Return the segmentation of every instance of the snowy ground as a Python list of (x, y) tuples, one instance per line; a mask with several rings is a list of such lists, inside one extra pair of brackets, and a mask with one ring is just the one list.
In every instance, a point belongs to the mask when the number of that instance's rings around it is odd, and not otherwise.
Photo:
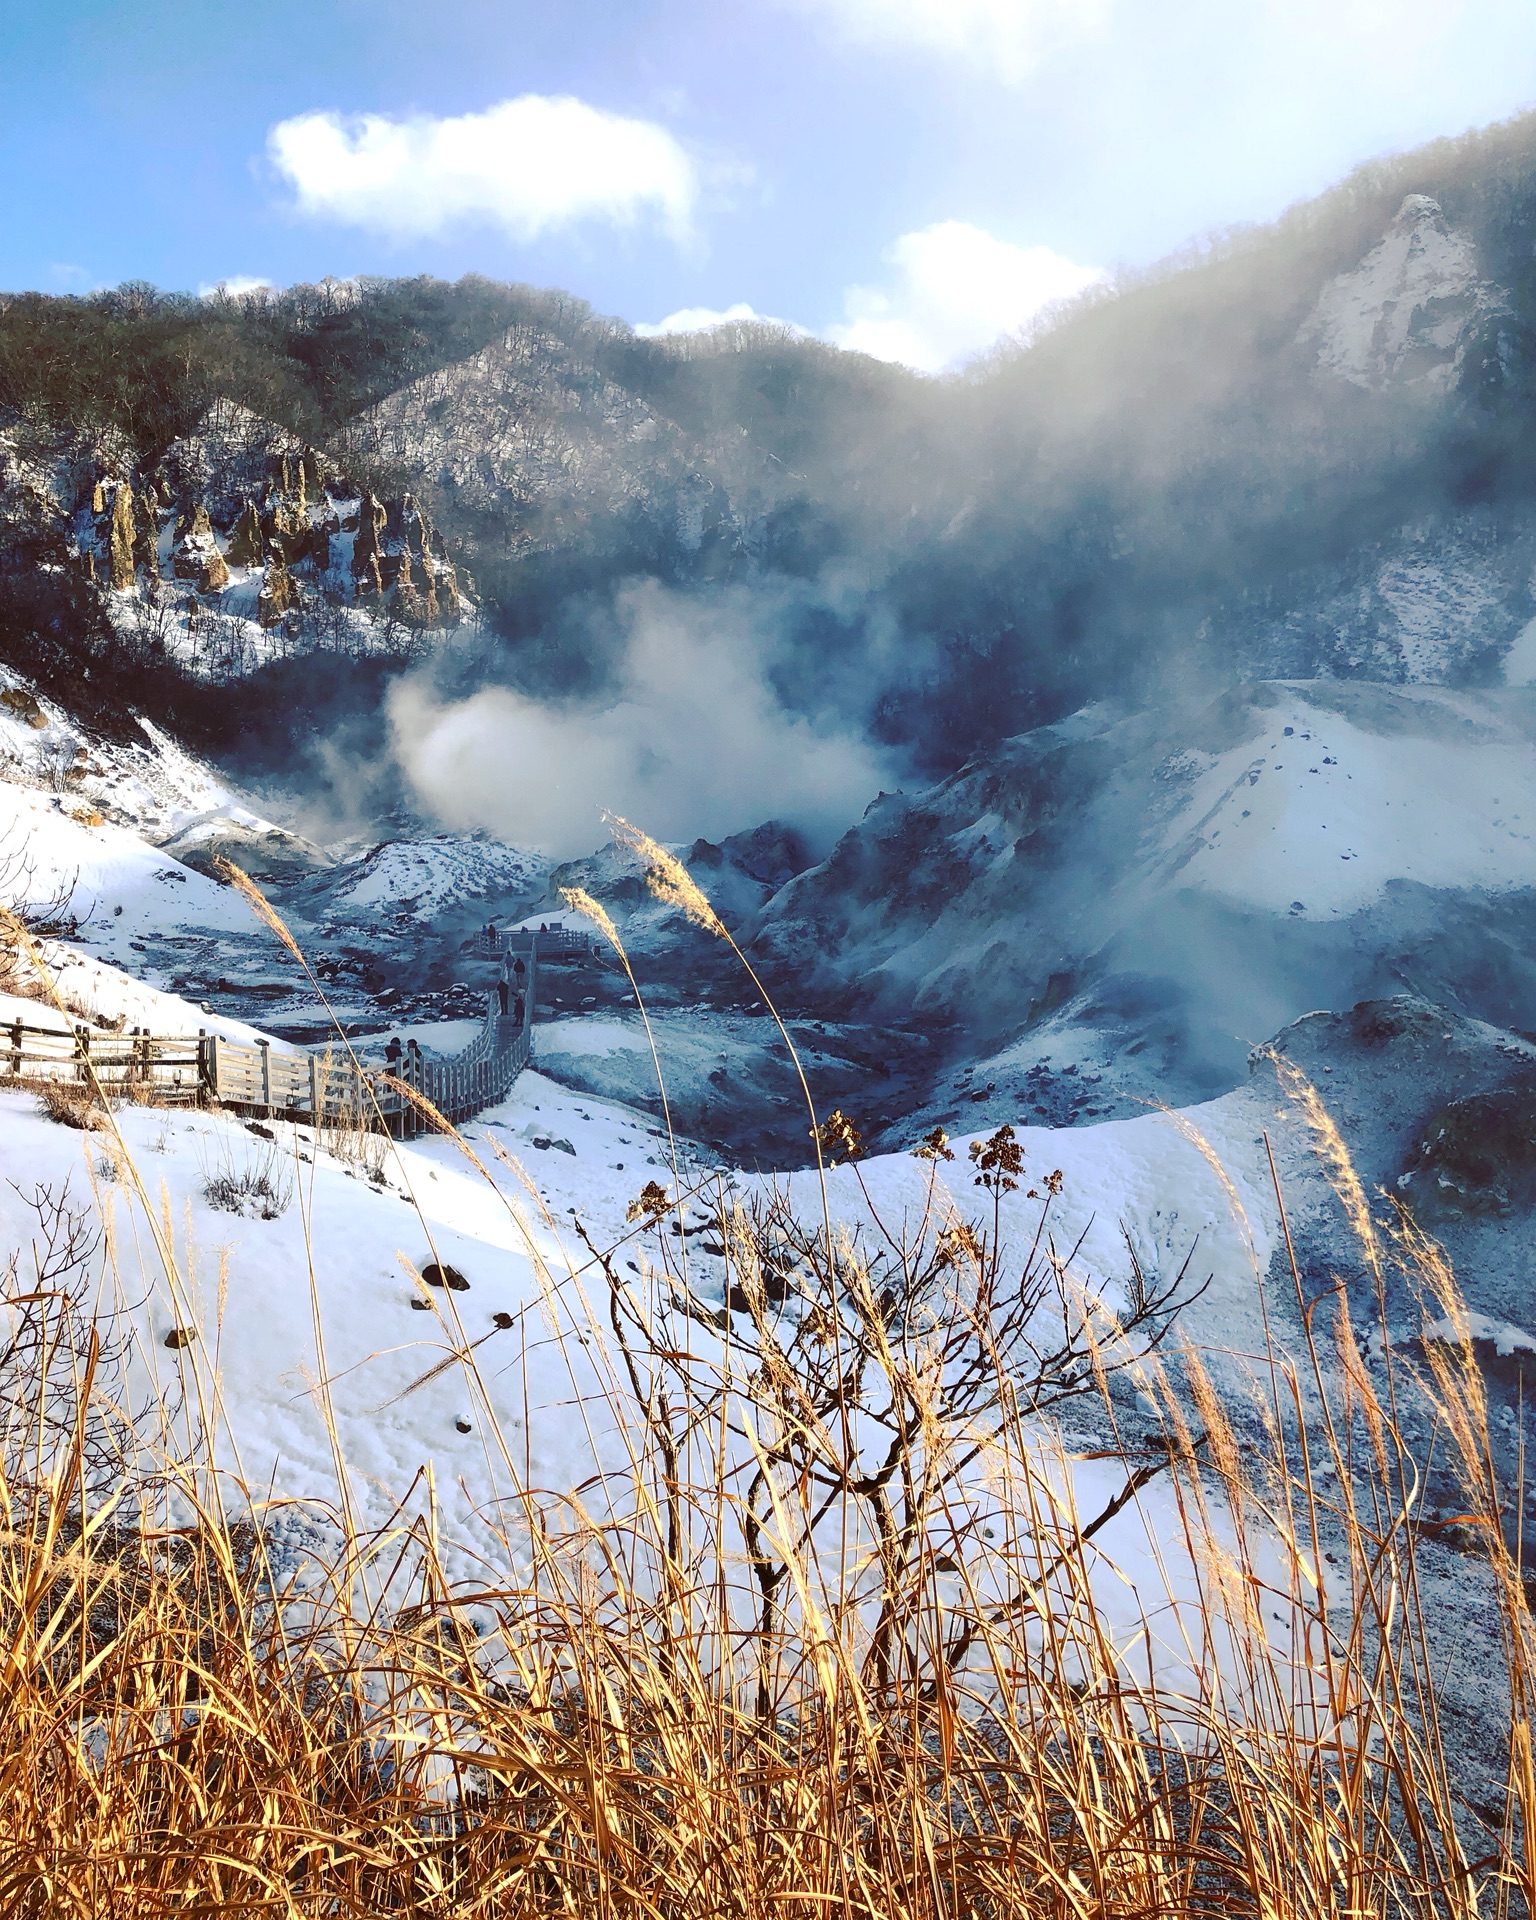
[(1315, 919), (1348, 914), (1376, 900), (1389, 883), (1505, 890), (1536, 885), (1536, 758), (1531, 751), (1531, 711), (1522, 700), (1503, 715), (1491, 703), (1436, 689), (1400, 696), (1398, 725), (1361, 726), (1346, 712), (1330, 711), (1298, 688), (1284, 688), (1261, 736), (1218, 756), (1195, 783), (1184, 808), (1166, 832), (1167, 863), (1153, 877), (1160, 887), (1176, 880), (1262, 911)]

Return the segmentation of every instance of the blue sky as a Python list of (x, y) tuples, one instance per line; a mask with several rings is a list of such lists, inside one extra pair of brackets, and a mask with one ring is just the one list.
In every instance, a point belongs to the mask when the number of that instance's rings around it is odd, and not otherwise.
[(331, 274), (471, 271), (565, 287), (637, 324), (740, 305), (921, 366), (947, 365), (1099, 272), (1150, 261), (1215, 226), (1268, 218), (1368, 157), (1536, 106), (1536, 0), (652, 0), (132, 0), (17, 0), (0, 11), (0, 285), (72, 292), (136, 277), (187, 289), (245, 276), (283, 283)]

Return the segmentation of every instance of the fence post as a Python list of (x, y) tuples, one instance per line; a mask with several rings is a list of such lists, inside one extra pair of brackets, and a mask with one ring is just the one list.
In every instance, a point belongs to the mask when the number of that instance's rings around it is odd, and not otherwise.
[(264, 1111), (269, 1117), (272, 1110), (270, 1067), (270, 1042), (263, 1038), (258, 1041), (261, 1060), (261, 1103)]
[(17, 1079), (21, 1077), (23, 1066), (23, 1023), (19, 1015), (13, 1022), (11, 1033), (12, 1059), (12, 1073)]
[(198, 1070), (201, 1083), (211, 1098), (218, 1100), (219, 1091), (218, 1035), (205, 1035), (200, 1031), (198, 1043)]
[(78, 1070), (79, 1079), (88, 1082), (90, 1078), (90, 1030), (86, 1025), (80, 1024), (75, 1027), (76, 1054), (81, 1064)]
[(319, 1082), (319, 1065), (317, 1057), (311, 1050), (308, 1054), (308, 1072), (310, 1111), (315, 1127), (319, 1129), (321, 1113), (321, 1100)]

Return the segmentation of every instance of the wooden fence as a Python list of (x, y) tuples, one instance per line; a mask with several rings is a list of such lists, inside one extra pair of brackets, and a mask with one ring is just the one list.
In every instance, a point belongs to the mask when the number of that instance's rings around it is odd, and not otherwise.
[(497, 930), (493, 927), (482, 930), (478, 937), (477, 945), (484, 952), (527, 956), (530, 961), (547, 960), (590, 959), (596, 949), (592, 936), (584, 931), (559, 926), (534, 929)]
[(288, 1052), (264, 1042), (248, 1046), (213, 1035), (162, 1037), (139, 1031), (112, 1034), (81, 1025), (70, 1031), (29, 1025), (19, 1019), (0, 1029), (0, 1085), (46, 1080), (95, 1081), (104, 1092), (175, 1102), (211, 1101), (243, 1111), (305, 1120), (317, 1125), (384, 1128), (398, 1137), (415, 1137), (430, 1125), (406, 1095), (387, 1083), (391, 1078), (412, 1088), (455, 1124), (503, 1098), (531, 1057), (533, 982), (530, 970), (523, 1018), (502, 1012), (500, 994), (490, 992), (482, 1028), (466, 1050), (447, 1060), (428, 1059), (413, 1040), (388, 1066), (358, 1061), (339, 1043), (322, 1051)]

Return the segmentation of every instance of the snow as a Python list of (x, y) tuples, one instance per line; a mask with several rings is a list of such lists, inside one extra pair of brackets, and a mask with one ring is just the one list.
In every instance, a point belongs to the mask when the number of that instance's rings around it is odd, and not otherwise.
[(384, 906), (409, 909), (417, 918), (429, 918), (460, 901), (525, 891), (544, 879), (550, 865), (543, 857), (479, 837), (442, 835), (428, 841), (390, 841), (376, 848), (359, 866), (358, 874), (334, 890), (334, 901), (352, 908)]
[[(94, 1210), (106, 1232), (105, 1302), (133, 1332), (129, 1387), (206, 1411), (218, 1464), (258, 1495), (337, 1506), (339, 1461), (349, 1503), (364, 1526), (432, 1503), (450, 1577), (475, 1578), (519, 1540), (520, 1489), (556, 1508), (576, 1494), (597, 1513), (606, 1470), (624, 1486), (628, 1461), (602, 1319), (601, 1280), (573, 1226), (578, 1218), (597, 1245), (642, 1253), (627, 1207), (649, 1181), (697, 1187), (696, 1216), (730, 1193), (748, 1202), (774, 1182), (714, 1168), (685, 1141), (674, 1150), (653, 1118), (527, 1070), (504, 1101), (464, 1129), (472, 1160), (451, 1140), (337, 1142), (285, 1121), (258, 1130), (230, 1114), (121, 1105), (115, 1132), (82, 1133), (47, 1120), (32, 1094), (0, 1090), (0, 1259), (33, 1237), (32, 1197), (43, 1188)], [(1183, 1116), (1153, 1114), (1093, 1129), (1021, 1128), (1028, 1180), (1062, 1169), (1050, 1230), (1074, 1277), (1115, 1297), (1129, 1270), (1124, 1233), (1153, 1284), (1172, 1282), (1188, 1259), (1188, 1294), (1210, 1278), (1197, 1331), (1200, 1340), (1249, 1348), (1258, 1342), (1257, 1281), (1277, 1231), (1253, 1120), (1236, 1096)], [(110, 956), (197, 932), (227, 952), (262, 948), (244, 902), (116, 823), (84, 824), (73, 797), (0, 781), (0, 815), (27, 849), (34, 898), (63, 887), (95, 911), (87, 930), (95, 954), (58, 939), (42, 943), (72, 998), (108, 1019), (173, 1034), (203, 1027), (248, 1041), (257, 1035), (114, 967)], [(1145, 1608), (1164, 1612), (1157, 1658), (1172, 1670), (1183, 1658), (1168, 1596), (1195, 1596), (1188, 1568), (1162, 1565), (1179, 1520), (1167, 1489), (1151, 1486), (1103, 1533), (1093, 1579), (1111, 1619), (1131, 1631)], [(926, 1204), (932, 1168), (900, 1153), (830, 1171), (826, 1186), (835, 1219), (870, 1233), (915, 1219)], [(616, 1059), (649, 1076), (649, 1048), (636, 1018), (563, 1017), (536, 1029), (537, 1057), (553, 1062)], [(1085, 1513), (1096, 1513), (1120, 1486), (1120, 1467), (1072, 1455), (1072, 1441), (1042, 1427), (1040, 1472)], [(417, 875), (444, 901), (511, 850), (431, 846), (418, 864), (403, 847), (367, 873), (384, 901), (379, 871)], [(271, 1219), (215, 1206), (218, 1175), (265, 1173), (284, 1203)], [(663, 1044), (706, 1072), (723, 1038), (692, 1015), (663, 1016)], [(941, 1176), (941, 1205), (983, 1219), (991, 1202), (971, 1186), (964, 1136)], [(1001, 1202), (1005, 1260), (1020, 1261), (1041, 1217), (1026, 1187)], [(478, 1023), (448, 1020), (391, 1029), (437, 1052), (457, 1052)], [(723, 1302), (724, 1269), (694, 1241), (689, 1260), (704, 1298)], [(0, 996), (0, 1018), (63, 1024), (44, 1004)], [(468, 1291), (426, 1289), (416, 1277), (431, 1260), (460, 1270)], [(820, 1208), (820, 1184), (804, 1171), (784, 1183), (808, 1218)]]
[[(1021, 1261), (1034, 1236), (1045, 1201), (1028, 1197), (1030, 1187), (1056, 1169), (1063, 1173), (1062, 1194), (1050, 1205), (1049, 1234), (1063, 1254), (1076, 1248), (1072, 1271), (1082, 1285), (1102, 1287), (1128, 1272), (1128, 1242), (1152, 1283), (1170, 1283), (1188, 1259), (1188, 1294), (1210, 1281), (1200, 1303), (1199, 1342), (1221, 1348), (1262, 1345), (1257, 1285), (1278, 1235), (1278, 1217), (1263, 1146), (1241, 1096), (1231, 1095), (1190, 1109), (1067, 1129), (1015, 1126), (1026, 1172), (1018, 1192), (1002, 1196), (1000, 1215), (1007, 1260)], [(929, 1164), (897, 1153), (828, 1171), (828, 1192), (835, 1217), (876, 1232), (876, 1215), (898, 1239), (901, 1222), (916, 1223), (926, 1208)], [(952, 1139), (955, 1161), (944, 1167), (937, 1191), (941, 1202), (970, 1218), (990, 1216), (991, 1198), (973, 1187), (966, 1149), (986, 1132)], [(801, 1206), (816, 1204), (809, 1191), (815, 1175), (802, 1173), (788, 1181)], [(744, 1187), (767, 1184), (747, 1177)]]
[(548, 1019), (535, 1029), (535, 1051), (542, 1060), (608, 1059), (616, 1054), (649, 1052), (644, 1030), (639, 1021), (597, 1017)]
[(1420, 556), (1405, 556), (1383, 563), (1376, 576), (1376, 590), (1396, 623), (1396, 635), (1403, 660), (1404, 678), (1411, 684), (1442, 684), (1465, 656), (1469, 640), (1494, 636), (1501, 631), (1505, 592), (1497, 572), (1485, 563), (1448, 566)]
[[(142, 743), (124, 743), (91, 737), (51, 700), (37, 695), (37, 704), (45, 723), (40, 729), (10, 710), (0, 706), (0, 769), (4, 769), (4, 784), (61, 793), (71, 804), (95, 806), (117, 824), (128, 828), (159, 844), (226, 819), (255, 832), (274, 831), (273, 824), (243, 805), (217, 775), (148, 720), (137, 720), (145, 738)], [(0, 688), (17, 688), (25, 684), (15, 675), (0, 667)]]
[(404, 1043), (414, 1039), (425, 1053), (445, 1059), (461, 1052), (483, 1033), (485, 1023), (479, 1019), (453, 1019), (399, 1024), (380, 1029), (378, 1035), (368, 1036), (370, 1043), (382, 1041), (391, 1035)]
[[(466, 1135), (495, 1180), (495, 1191), (449, 1141), (380, 1146), (387, 1177), (378, 1185), (326, 1151), (316, 1153), (310, 1128), (279, 1126), (280, 1159), (298, 1179), (299, 1197), (277, 1221), (247, 1220), (214, 1211), (200, 1190), (212, 1165), (243, 1165), (270, 1152), (233, 1117), (124, 1107), (116, 1121), (159, 1210), (178, 1223), (178, 1250), (205, 1351), (216, 1351), (229, 1446), (248, 1478), (305, 1498), (334, 1494), (333, 1458), (321, 1410), (303, 1379), (314, 1366), (308, 1231), (345, 1457), (385, 1502), (403, 1493), (423, 1464), (434, 1463), (442, 1488), (461, 1474), (485, 1496), (481, 1441), (453, 1427), (473, 1398), (459, 1368), (395, 1406), (392, 1399), (441, 1356), (446, 1327), (412, 1309), (409, 1270), (433, 1258), (458, 1266), (471, 1282), (469, 1293), (435, 1298), (473, 1339), (497, 1311), (536, 1316), (543, 1295), (529, 1260), (534, 1247), (556, 1276), (586, 1263), (585, 1249), (531, 1214), (516, 1176), (494, 1156), (497, 1143), (521, 1156), (553, 1222), (578, 1213), (599, 1244), (626, 1237), (625, 1208), (648, 1179), (672, 1182), (662, 1135), (647, 1117), (569, 1092), (529, 1071), (506, 1102), (474, 1123)], [(1201, 1339), (1247, 1342), (1257, 1331), (1255, 1261), (1266, 1262), (1277, 1224), (1260, 1175), (1262, 1151), (1220, 1101), (1181, 1120), (1160, 1115), (1060, 1133), (1026, 1127), (1019, 1134), (1032, 1177), (1061, 1167), (1064, 1187), (1052, 1215), (1057, 1246), (1078, 1249), (1081, 1279), (1125, 1273), (1124, 1227), (1151, 1278), (1171, 1279), (1193, 1250), (1189, 1287), (1215, 1276), (1202, 1302)], [(120, 1244), (132, 1245), (126, 1183), (101, 1183), (91, 1171), (102, 1144), (45, 1121), (25, 1095), (0, 1095), (10, 1186), (0, 1198), (0, 1224), (10, 1245), (26, 1238), (25, 1192), (69, 1179), (115, 1217)], [(913, 1220), (923, 1211), (931, 1169), (908, 1155), (889, 1155), (827, 1175), (833, 1214), (848, 1224)], [(593, 1467), (582, 1419), (548, 1411), (572, 1392), (568, 1355), (548, 1375), (530, 1353), (529, 1407), (545, 1409), (531, 1440), (533, 1474), (542, 1485), (572, 1487)], [(521, 1343), (503, 1335), (482, 1370), (499, 1421), (523, 1432)], [(1011, 1257), (1023, 1253), (1041, 1206), (1021, 1192), (1004, 1198), (1001, 1221)], [(185, 1308), (151, 1272), (152, 1292), (140, 1321), (157, 1343)], [(958, 1210), (978, 1216), (991, 1202), (971, 1189), (963, 1136), (944, 1180)], [(796, 1205), (820, 1209), (813, 1174), (788, 1181)], [(1195, 1140), (1195, 1129), (1227, 1169), (1240, 1209)], [(764, 1176), (725, 1177), (744, 1199), (770, 1184)], [(162, 1373), (181, 1364), (155, 1347)]]
[(1479, 1312), (1469, 1310), (1464, 1313), (1464, 1323), (1461, 1327), (1450, 1319), (1442, 1318), (1429, 1323), (1423, 1330), (1423, 1338), (1459, 1344), (1464, 1334), (1473, 1342), (1485, 1342), (1493, 1346), (1499, 1357), (1506, 1358), (1516, 1354), (1536, 1353), (1536, 1338), (1513, 1324)]
[[(83, 1134), (47, 1120), (31, 1094), (0, 1090), (0, 1258), (30, 1243), (32, 1194), (67, 1189), (107, 1227), (109, 1295), (135, 1330), (135, 1381), (170, 1395), (182, 1384), (213, 1411), (216, 1457), (250, 1489), (334, 1505), (339, 1456), (350, 1501), (365, 1522), (380, 1523), (430, 1485), (452, 1572), (470, 1573), (477, 1553), (499, 1552), (495, 1516), (520, 1487), (597, 1507), (592, 1477), (628, 1458), (613, 1406), (590, 1253), (572, 1229), (577, 1218), (597, 1243), (641, 1251), (626, 1209), (647, 1182), (677, 1183), (673, 1150), (652, 1117), (526, 1071), (506, 1100), (464, 1129), (477, 1164), (450, 1140), (336, 1142), (284, 1121), (259, 1133), (230, 1114), (124, 1105), (113, 1116), (123, 1153), (110, 1133)], [(1065, 1130), (1020, 1127), (1027, 1179), (1000, 1203), (1005, 1262), (1021, 1262), (1042, 1218), (1029, 1187), (1060, 1168), (1048, 1232), (1075, 1279), (1122, 1299), (1132, 1251), (1155, 1287), (1187, 1269), (1184, 1298), (1209, 1281), (1191, 1331), (1203, 1344), (1248, 1351), (1261, 1344), (1258, 1282), (1278, 1233), (1252, 1108), (1236, 1094), (1199, 1108)], [(248, 1041), (257, 1035), (143, 979), (165, 947), (208, 940), (229, 967), (271, 948), (238, 895), (171, 859), (144, 835), (232, 816), (235, 798), (166, 742), (147, 737), (141, 830), (117, 820), (93, 822), (79, 796), (0, 780), (0, 843), (26, 850), (25, 897), (37, 903), (65, 893), (88, 922), (79, 940), (44, 943), (73, 1003), (162, 1034), (205, 1028)], [(426, 915), (531, 869), (516, 849), (449, 839), (385, 846), (336, 897), (364, 910), (414, 902)], [(896, 1153), (828, 1173), (826, 1188), (834, 1219), (871, 1236), (915, 1221), (929, 1203), (933, 1167)], [(1176, 1515), (1164, 1490), (1152, 1488), (1102, 1538), (1121, 1575), (1114, 1602), (1128, 1624), (1164, 1586), (1157, 1542), (1175, 1535)], [(649, 1048), (636, 1018), (559, 1018), (535, 1030), (536, 1058), (549, 1064), (612, 1060), (648, 1081)], [(691, 1013), (661, 1016), (664, 1053), (707, 1080), (726, 1036)], [(220, 1210), (209, 1197), (216, 1175), (260, 1170), (289, 1198), (273, 1219)], [(746, 1201), (776, 1184), (768, 1177), (714, 1169), (687, 1142), (680, 1144), (683, 1182)], [(973, 1187), (963, 1135), (939, 1177), (940, 1207), (985, 1220), (991, 1200)], [(1087, 1512), (1119, 1486), (1118, 1468), (1075, 1460), (1059, 1471)], [(454, 1053), (478, 1023), (434, 1022), (382, 1029)], [(468, 1292), (426, 1289), (413, 1277), (431, 1260), (460, 1269)], [(820, 1211), (821, 1184), (805, 1170), (783, 1182), (806, 1218)], [(690, 1254), (704, 1296), (723, 1300), (724, 1267), (696, 1247)], [(0, 999), (0, 1016), (52, 1023), (41, 1003)], [(1224, 778), (1220, 760), (1189, 769), (1198, 789)], [(1359, 765), (1383, 741), (1357, 728)], [(166, 1348), (169, 1333), (191, 1328), (191, 1345)]]
[(1381, 387), (1401, 379), (1448, 387), (1457, 372), (1460, 348), (1472, 320), (1500, 298), (1482, 276), (1472, 242), (1447, 228), (1439, 205), (1425, 195), (1408, 195), (1382, 238), (1354, 269), (1329, 281), (1298, 337), (1301, 342), (1316, 345), (1318, 370), (1366, 387)]
[(1268, 912), (1317, 919), (1351, 912), (1374, 900), (1395, 879), (1433, 887), (1502, 890), (1536, 885), (1536, 763), (1523, 710), (1512, 712), (1502, 730), (1488, 704), (1462, 705), (1454, 694), (1437, 689), (1398, 710), (1398, 729), (1374, 731), (1295, 692), (1260, 718), (1264, 732), (1218, 756), (1165, 834), (1160, 884), (1172, 879)]
[(251, 911), (236, 893), (153, 848), (138, 834), (109, 820), (92, 821), (87, 802), (0, 781), (0, 850), (21, 869), (8, 889), (16, 904), (39, 907), (59, 899), (65, 912), (90, 926), (90, 944), (109, 959), (123, 960), (133, 938), (163, 931), (168, 924), (195, 925), (229, 935), (251, 933)]
[[(429, 1477), (450, 1573), (475, 1571), (475, 1554), (506, 1552), (488, 1521), (521, 1483), (542, 1499), (599, 1501), (593, 1473), (624, 1470), (625, 1444), (605, 1395), (607, 1358), (583, 1290), (602, 1285), (567, 1221), (577, 1213), (598, 1244), (637, 1240), (624, 1208), (649, 1178), (671, 1183), (664, 1142), (652, 1122), (619, 1106), (574, 1095), (529, 1071), (506, 1101), (467, 1130), (489, 1181), (447, 1140), (379, 1147), (379, 1176), (320, 1147), (309, 1128), (278, 1125), (270, 1143), (226, 1115), (123, 1107), (115, 1117), (145, 1196), (115, 1163), (110, 1140), (48, 1123), (28, 1096), (0, 1093), (8, 1182), (0, 1194), (0, 1236), (12, 1247), (28, 1241), (28, 1196), (40, 1185), (90, 1198), (112, 1228), (117, 1298), (137, 1332), (135, 1367), (169, 1397), (179, 1388), (216, 1411), (219, 1461), (249, 1488), (335, 1506), (338, 1454), (362, 1521), (381, 1523)], [(1258, 1151), (1217, 1104), (1193, 1116), (1213, 1151), (1236, 1163), (1237, 1208), (1184, 1123), (1159, 1115), (1064, 1135), (1029, 1128), (1021, 1135), (1030, 1170), (1065, 1174), (1054, 1237), (1064, 1252), (1078, 1242), (1081, 1276), (1124, 1274), (1121, 1221), (1151, 1273), (1170, 1279), (1194, 1244), (1190, 1289), (1213, 1272), (1197, 1332), (1202, 1342), (1249, 1340), (1257, 1330), (1255, 1271), (1276, 1231), (1257, 1175)], [(1099, 1569), (1112, 1618), (1134, 1623), (1143, 1605), (1166, 1606), (1169, 1576), (1158, 1562), (1179, 1528), (1170, 1495), (1153, 1486), (1101, 1538), (1114, 1572)], [(892, 1155), (828, 1175), (835, 1216), (869, 1223), (872, 1205), (888, 1226), (922, 1208), (930, 1167)], [(214, 1173), (267, 1167), (293, 1197), (277, 1219), (218, 1211), (205, 1190)], [(1097, 1511), (1119, 1484), (1119, 1469), (1096, 1461), (1049, 1462), (1057, 1443), (1043, 1430), (1043, 1472), (1064, 1480), (1084, 1513)], [(1020, 1192), (1002, 1203), (1011, 1257), (1034, 1231), (1039, 1205)], [(470, 1283), (465, 1293), (423, 1289), (413, 1278), (430, 1259), (457, 1267)], [(981, 1214), (961, 1139), (947, 1177), (960, 1210)], [(171, 1273), (157, 1262), (144, 1200), (174, 1237)], [(495, 1144), (519, 1156), (543, 1203), (535, 1208)], [(820, 1206), (813, 1176), (790, 1182), (798, 1205)], [(168, 1350), (167, 1334), (195, 1327), (192, 1345)], [(721, 1177), (745, 1199), (765, 1182)]]
[(1504, 676), (1506, 684), (1513, 687), (1525, 687), (1536, 684), (1536, 619), (1532, 619), (1521, 628), (1504, 660)]

